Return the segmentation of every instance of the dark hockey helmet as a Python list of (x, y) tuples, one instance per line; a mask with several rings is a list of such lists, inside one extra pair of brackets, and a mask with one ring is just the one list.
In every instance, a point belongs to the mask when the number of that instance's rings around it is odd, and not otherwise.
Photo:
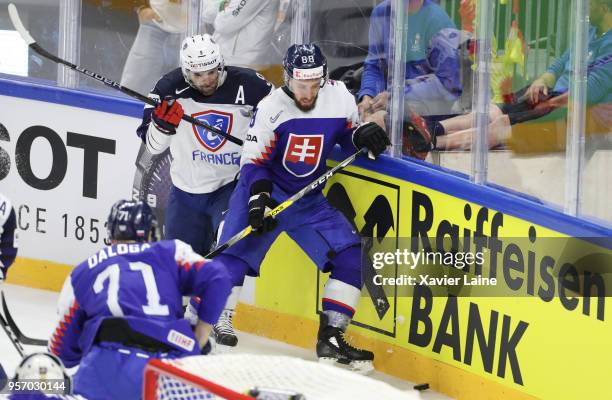
[(149, 235), (151, 235), (151, 241), (156, 241), (157, 220), (150, 206), (141, 201), (123, 200), (118, 200), (112, 207), (107, 222), (107, 229), (110, 240), (127, 241), (145, 242), (149, 241)]
[(314, 44), (294, 44), (288, 49), (283, 61), (285, 83), (287, 86), (290, 79), (304, 80), (321, 78), (321, 88), (325, 83), (328, 76), (327, 65), (327, 61), (320, 48)]

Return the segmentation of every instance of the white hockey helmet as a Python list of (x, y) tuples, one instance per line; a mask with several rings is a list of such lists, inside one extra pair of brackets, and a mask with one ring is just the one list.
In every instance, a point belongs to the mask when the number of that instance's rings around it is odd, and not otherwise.
[(204, 72), (212, 69), (217, 68), (219, 72), (219, 79), (217, 87), (222, 85), (226, 75), (224, 60), (219, 46), (212, 38), (209, 34), (198, 34), (184, 39), (181, 45), (180, 56), (181, 67), (184, 78), (192, 87), (197, 88), (192, 81), (190, 76), (190, 72)]
[(64, 380), (69, 379), (68, 375), (65, 372), (63, 364), (58, 357), (50, 353), (38, 352), (26, 356), (15, 370), (15, 379), (22, 380)]

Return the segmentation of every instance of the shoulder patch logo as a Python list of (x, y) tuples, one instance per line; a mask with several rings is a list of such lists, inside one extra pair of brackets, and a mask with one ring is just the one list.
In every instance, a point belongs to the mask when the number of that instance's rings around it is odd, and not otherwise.
[[(193, 118), (203, 122), (229, 134), (231, 133), (233, 122), (233, 115), (230, 113), (213, 110), (209, 110), (193, 114), (192, 115)], [(207, 129), (196, 125), (191, 125), (195, 136), (202, 146), (212, 152), (215, 152), (221, 148), (227, 142), (226, 138), (221, 137)]]
[(278, 119), (281, 114), (282, 114), (283, 110), (279, 111), (274, 117), (270, 117), (269, 119), (271, 123), (275, 123)]
[(323, 134), (313, 135), (303, 135), (290, 133), (285, 149), (285, 153), (283, 157), (283, 165), (288, 172), (297, 177), (304, 177), (313, 173), (318, 167), (320, 162), (323, 146)]

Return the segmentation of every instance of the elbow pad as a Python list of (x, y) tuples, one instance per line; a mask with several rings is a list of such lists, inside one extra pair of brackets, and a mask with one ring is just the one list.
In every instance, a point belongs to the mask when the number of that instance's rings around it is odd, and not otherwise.
[(158, 130), (155, 125), (151, 124), (147, 132), (146, 137), (146, 147), (149, 152), (154, 155), (162, 153), (169, 145), (172, 137)]

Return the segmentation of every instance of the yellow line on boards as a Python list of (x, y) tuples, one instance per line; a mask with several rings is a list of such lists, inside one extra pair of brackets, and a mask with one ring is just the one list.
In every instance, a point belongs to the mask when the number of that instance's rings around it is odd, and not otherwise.
[(34, 288), (56, 291), (60, 291), (66, 278), (73, 269), (72, 265), (57, 263), (45, 260), (34, 259), (22, 257), (17, 257), (14, 264), (10, 268), (7, 275), (7, 283), (26, 286)]

